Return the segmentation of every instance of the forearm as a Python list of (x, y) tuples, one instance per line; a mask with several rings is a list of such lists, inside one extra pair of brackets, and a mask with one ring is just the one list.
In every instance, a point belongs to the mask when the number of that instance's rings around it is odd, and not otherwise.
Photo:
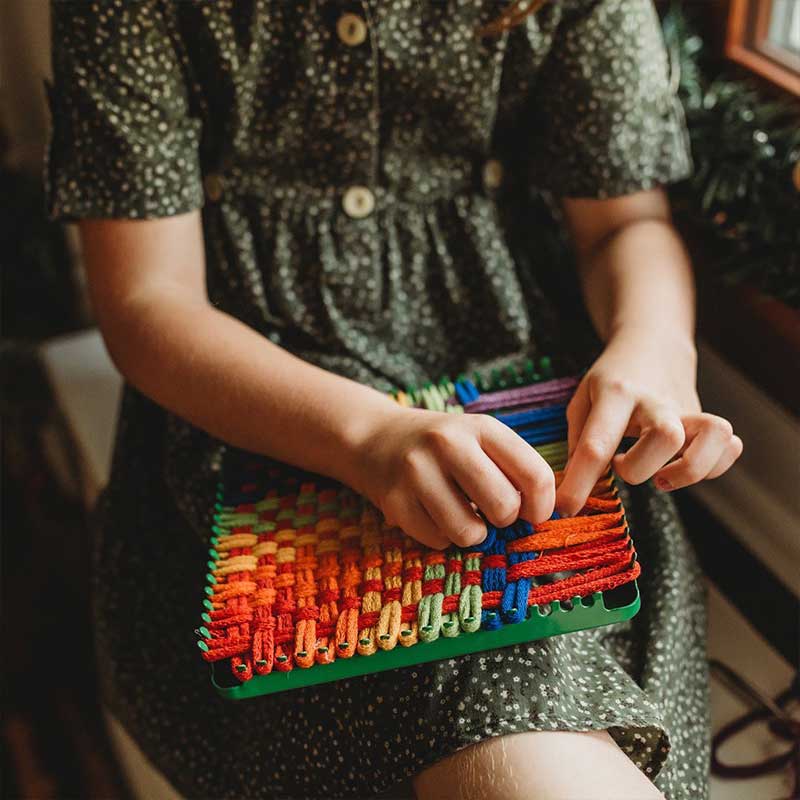
[(581, 258), (580, 273), (585, 302), (599, 336), (607, 343), (620, 335), (639, 335), (654, 342), (682, 343), (689, 350), (693, 349), (695, 321), (695, 294), (692, 270), (687, 253), (677, 233), (667, 220), (647, 219), (628, 223), (607, 238), (594, 251)]
[[(592, 320), (606, 346), (588, 370), (567, 408), (569, 459), (564, 478), (559, 486), (556, 507), (563, 514), (575, 514), (610, 463), (624, 481), (636, 485), (653, 477), (661, 490), (687, 486), (705, 477), (715, 477), (726, 471), (741, 453), (742, 443), (726, 420), (703, 412), (696, 389), (695, 294), (691, 265), (685, 249), (670, 220), (669, 204), (665, 192), (659, 188), (610, 199), (566, 198), (563, 205), (577, 254), (585, 301)], [(622, 438), (636, 437), (638, 441), (624, 453), (617, 453)]]
[(337, 478), (352, 485), (355, 471), (352, 461), (377, 416), (396, 412), (397, 407), (386, 395), (302, 361), (232, 317), (195, 298), (187, 298), (180, 288), (160, 287), (157, 298), (146, 295), (116, 307), (114, 318), (100, 321), (111, 355), (130, 383), (164, 407), (228, 443)]

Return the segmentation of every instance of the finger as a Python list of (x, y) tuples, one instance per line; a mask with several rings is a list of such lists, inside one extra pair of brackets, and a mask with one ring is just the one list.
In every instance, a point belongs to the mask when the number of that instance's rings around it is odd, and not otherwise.
[(680, 457), (663, 468), (655, 476), (657, 487), (663, 490), (677, 489), (697, 483), (708, 476), (722, 457), (730, 444), (733, 436), (732, 426), (724, 418), (709, 414), (702, 414), (684, 418), (684, 427), (686, 431), (688, 444)]
[(509, 427), (490, 417), (485, 417), (481, 424), (479, 432), (479, 443), (484, 452), (502, 472), (519, 493), (519, 504), (516, 510), (518, 516), (533, 524), (537, 524), (551, 517), (555, 503), (555, 477), (553, 471), (541, 455)]
[(591, 405), (588, 388), (588, 380), (581, 383), (575, 394), (570, 401), (567, 407), (566, 413), (568, 425), (568, 461), (572, 455), (577, 446), (582, 431), (591, 409)]
[[(486, 538), (487, 532), (486, 524), (474, 511), (467, 498), (455, 482), (442, 473), (441, 467), (432, 459), (426, 469), (420, 470), (419, 481), (415, 487), (418, 499), (439, 532), (451, 542), (462, 547), (470, 547), (480, 543)], [(509, 484), (508, 488), (517, 499), (516, 491)]]
[(410, 502), (406, 512), (407, 526), (401, 526), (408, 535), (431, 548), (441, 550), (451, 545), (450, 541), (439, 529), (421, 503), (416, 499)]
[(634, 406), (632, 396), (626, 392), (605, 390), (593, 404), (576, 447), (557, 492), (556, 506), (560, 513), (572, 516), (581, 509), (597, 481), (605, 472), (627, 428)]
[(520, 515), (522, 504), (521, 494), (503, 471), (478, 444), (477, 440), (473, 440), (472, 445), (464, 447), (458, 456), (447, 462), (446, 466), (455, 482), (492, 524), (498, 527), (506, 527), (516, 521)]
[(708, 475), (706, 479), (715, 479), (723, 474), (736, 462), (743, 452), (743, 442), (738, 436), (734, 435), (731, 439), (730, 443), (717, 463)]
[(678, 453), (684, 445), (686, 434), (678, 414), (652, 404), (643, 404), (634, 412), (633, 419), (640, 431), (639, 439), (626, 453), (618, 455), (614, 458), (614, 470), (628, 484), (639, 484), (649, 479)]
[(425, 509), (416, 498), (405, 493), (397, 493), (386, 500), (384, 515), (388, 524), (401, 528), (405, 534), (425, 545), (434, 549), (441, 550), (451, 545), (450, 540), (441, 533)]

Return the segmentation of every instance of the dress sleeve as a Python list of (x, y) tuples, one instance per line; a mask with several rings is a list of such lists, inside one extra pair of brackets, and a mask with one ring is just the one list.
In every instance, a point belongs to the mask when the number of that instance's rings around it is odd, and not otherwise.
[(45, 173), (48, 212), (53, 219), (104, 218), (152, 218), (184, 213), (203, 205), (203, 193), (199, 159), (200, 119), (191, 116), (184, 72), (164, 17), (164, 5), (157, 0), (95, 0), (53, 0), (52, 7), (53, 83), (46, 85), (52, 120)]
[(540, 129), (533, 156), (533, 177), (536, 184), (559, 195), (601, 198), (623, 195), (679, 180), (691, 174), (692, 163), (682, 107), (670, 82), (667, 55), (659, 21), (651, 0), (562, 0), (564, 9), (550, 53), (540, 71), (534, 93)]

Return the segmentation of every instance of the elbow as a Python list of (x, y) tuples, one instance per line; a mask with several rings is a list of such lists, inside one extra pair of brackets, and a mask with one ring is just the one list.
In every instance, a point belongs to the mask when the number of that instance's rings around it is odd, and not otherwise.
[(109, 320), (102, 314), (96, 314), (96, 321), (107, 352), (114, 366), (127, 382), (135, 384), (138, 371), (136, 363), (136, 353), (141, 352), (141, 348), (136, 331), (136, 326), (116, 318)]
[(128, 382), (140, 388), (147, 373), (157, 369), (160, 362), (153, 350), (156, 345), (156, 338), (153, 332), (158, 330), (157, 324), (158, 310), (154, 303), (145, 301), (128, 301), (112, 303), (95, 304), (95, 317), (107, 351), (112, 362), (116, 368)]

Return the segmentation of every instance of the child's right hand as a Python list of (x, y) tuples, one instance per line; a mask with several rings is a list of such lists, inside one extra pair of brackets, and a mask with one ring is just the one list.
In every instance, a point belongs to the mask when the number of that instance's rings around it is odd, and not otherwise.
[(409, 408), (381, 412), (378, 422), (354, 455), (356, 461), (354, 487), (380, 509), (388, 522), (401, 528), (410, 536), (433, 548), (442, 549), (452, 543), (466, 547), (480, 543), (486, 536), (486, 525), (471, 505), (470, 500), (493, 525), (500, 527), (511, 524), (520, 517), (534, 524), (548, 519), (554, 510), (555, 482), (553, 471), (540, 455), (511, 429), (488, 415), (472, 414), (459, 415)]

